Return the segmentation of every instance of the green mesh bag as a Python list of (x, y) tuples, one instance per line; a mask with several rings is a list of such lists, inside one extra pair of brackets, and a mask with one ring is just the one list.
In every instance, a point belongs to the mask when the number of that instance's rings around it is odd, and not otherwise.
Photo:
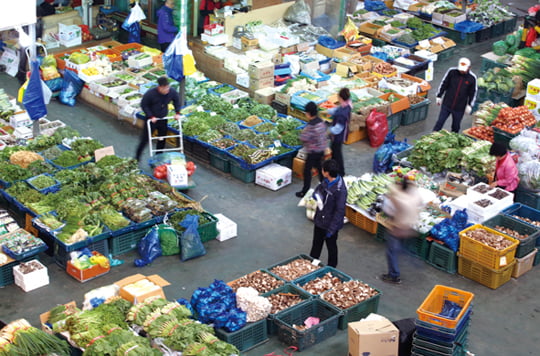
[(158, 234), (162, 251), (163, 256), (175, 255), (180, 253), (180, 249), (179, 240), (176, 232), (174, 228), (168, 224), (164, 223), (159, 225), (158, 226)]
[(517, 35), (510, 34), (506, 36), (505, 41), (508, 46), (509, 47), (511, 48), (516, 46), (518, 44), (518, 40), (516, 36)]
[(505, 52), (508, 50), (508, 46), (505, 41), (501, 40), (494, 43), (493, 44), (493, 51), (496, 55), (501, 56), (502, 56), (507, 53)]

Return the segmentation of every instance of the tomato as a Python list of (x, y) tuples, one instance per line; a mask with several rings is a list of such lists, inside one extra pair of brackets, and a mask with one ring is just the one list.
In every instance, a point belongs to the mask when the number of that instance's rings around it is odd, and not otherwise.
[(159, 166), (155, 168), (153, 172), (153, 176), (158, 179), (166, 179), (167, 177), (167, 170), (166, 166)]

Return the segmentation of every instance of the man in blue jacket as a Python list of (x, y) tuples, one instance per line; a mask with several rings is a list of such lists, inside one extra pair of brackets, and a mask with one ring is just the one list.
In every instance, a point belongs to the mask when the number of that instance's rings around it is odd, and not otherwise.
[[(168, 131), (167, 126), (167, 120), (157, 120), (167, 116), (168, 112), (168, 105), (172, 100), (176, 112), (175, 119), (180, 119), (180, 114), (181, 106), (178, 92), (170, 87), (167, 77), (160, 77), (158, 80), (158, 86), (147, 91), (143, 96), (141, 103), (141, 108), (145, 114), (146, 120), (151, 120), (151, 130), (157, 130), (158, 134), (158, 137), (166, 136)], [(140, 138), (140, 141), (136, 151), (135, 159), (140, 160), (141, 154), (149, 140), (149, 136), (147, 128), (147, 123), (145, 122)], [(165, 148), (166, 139), (158, 139), (156, 149), (160, 150)]]
[(451, 131), (458, 133), (460, 130), (460, 126), (464, 113), (470, 114), (475, 101), (477, 90), (477, 82), (475, 74), (470, 71), (471, 63), (468, 58), (460, 58), (457, 68), (453, 67), (448, 69), (439, 87), (436, 100), (437, 105), (441, 106), (439, 117), (433, 130), (437, 131), (441, 130), (449, 115), (452, 114), (452, 122)]
[(178, 32), (178, 28), (174, 25), (173, 16), (174, 0), (166, 0), (164, 5), (157, 11), (158, 21), (157, 32), (158, 30), (158, 42), (160, 45), (161, 52), (165, 52), (168, 47), (175, 37)]
[(317, 203), (317, 207), (314, 219), (314, 224), (313, 241), (310, 256), (316, 259), (320, 258), (323, 244), (326, 243), (328, 254), (328, 266), (337, 267), (338, 261), (338, 250), (337, 245), (338, 231), (343, 227), (347, 194), (347, 189), (344, 181), (338, 173), (340, 168), (335, 160), (331, 159), (323, 162), (322, 168), (322, 172), (324, 179), (315, 189), (313, 196)]

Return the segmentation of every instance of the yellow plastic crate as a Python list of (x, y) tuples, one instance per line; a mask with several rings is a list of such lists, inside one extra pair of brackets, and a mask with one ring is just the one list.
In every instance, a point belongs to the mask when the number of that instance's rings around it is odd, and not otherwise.
[[(425, 322), (452, 329), (457, 326), (471, 305), (474, 295), (473, 293), (465, 291), (442, 285), (436, 285), (417, 310), (418, 319)], [(445, 300), (448, 300), (457, 304), (463, 308), (455, 319), (449, 319), (439, 315), (443, 308)]]
[(475, 281), (492, 289), (496, 289), (510, 280), (516, 262), (515, 260), (507, 266), (497, 270), (486, 267), (463, 256), (458, 253), (458, 274)]
[(370, 219), (348, 206), (346, 206), (346, 211), (345, 215), (352, 224), (374, 235), (377, 231), (377, 222)]
[[(514, 260), (519, 241), (493, 229), (484, 226), (479, 224), (475, 224), (459, 233), (460, 237), (460, 244), (459, 253), (463, 256), (486, 267), (493, 269), (499, 269), (504, 268), (512, 263)], [(510, 240), (512, 245), (503, 250), (498, 250), (466, 236), (466, 232), (478, 229), (481, 228), (493, 234), (501, 236), (506, 240)]]

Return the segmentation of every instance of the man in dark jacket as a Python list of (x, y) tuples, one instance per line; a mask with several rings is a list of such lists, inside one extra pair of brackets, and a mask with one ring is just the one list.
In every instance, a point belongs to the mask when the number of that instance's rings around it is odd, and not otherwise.
[(339, 92), (338, 96), (339, 104), (332, 114), (332, 124), (330, 128), (332, 157), (338, 164), (339, 170), (339, 175), (343, 177), (345, 175), (343, 154), (342, 151), (343, 142), (346, 140), (348, 132), (348, 127), (350, 119), (352, 104), (350, 100), (350, 92), (348, 88), (342, 88)]
[(158, 42), (160, 45), (161, 52), (165, 52), (168, 47), (175, 37), (178, 32), (178, 28), (174, 25), (173, 16), (174, 0), (166, 0), (164, 5), (157, 11), (158, 20), (158, 24), (157, 28), (158, 32)]
[(319, 260), (323, 244), (326, 243), (328, 254), (328, 265), (332, 267), (337, 267), (338, 261), (338, 250), (337, 245), (338, 231), (343, 227), (347, 194), (347, 189), (344, 181), (338, 173), (339, 167), (335, 160), (331, 159), (323, 162), (322, 171), (324, 179), (316, 188), (313, 194), (313, 198), (317, 201), (317, 207), (314, 218), (314, 224), (313, 241), (310, 256)]
[[(168, 105), (172, 100), (176, 112), (175, 119), (179, 119), (181, 107), (178, 93), (174, 89), (170, 87), (167, 77), (160, 77), (158, 80), (158, 86), (147, 91), (144, 95), (141, 101), (141, 107), (145, 114), (146, 120), (151, 120), (151, 131), (157, 130), (159, 138), (167, 135), (167, 120), (157, 120), (167, 116), (168, 112)], [(149, 139), (149, 136), (146, 121), (145, 123), (140, 138), (139, 144), (137, 148), (135, 157), (138, 161)], [(165, 139), (158, 139), (156, 149), (160, 150), (165, 148)]]
[(439, 116), (434, 128), (434, 132), (441, 130), (449, 115), (452, 114), (452, 125), (451, 130), (456, 133), (460, 131), (460, 126), (464, 113), (470, 114), (475, 101), (477, 90), (477, 82), (475, 74), (470, 71), (471, 61), (467, 58), (460, 58), (458, 67), (449, 68), (444, 77), (437, 92), (436, 104), (442, 107)]

